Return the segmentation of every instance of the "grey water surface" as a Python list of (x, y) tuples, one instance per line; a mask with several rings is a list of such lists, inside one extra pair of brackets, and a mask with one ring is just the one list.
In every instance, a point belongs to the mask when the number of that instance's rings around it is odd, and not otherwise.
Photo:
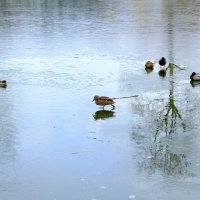
[[(0, 0), (0, 79), (7, 79), (7, 88), (0, 88), (0, 200), (123, 200), (127, 199), (150, 200), (191, 200), (198, 200), (200, 195), (200, 84), (190, 84), (190, 75), (193, 71), (200, 72), (199, 64), (200, 46), (200, 1), (160, 0), (48, 0)], [(170, 65), (165, 77), (158, 76), (159, 66), (155, 64), (153, 72), (145, 72), (144, 64), (147, 60), (158, 61), (163, 55), (169, 63), (176, 63), (180, 68)], [(101, 95), (117, 98), (137, 95), (139, 97), (116, 99), (115, 110), (108, 106), (103, 110), (92, 102), (94, 95)]]

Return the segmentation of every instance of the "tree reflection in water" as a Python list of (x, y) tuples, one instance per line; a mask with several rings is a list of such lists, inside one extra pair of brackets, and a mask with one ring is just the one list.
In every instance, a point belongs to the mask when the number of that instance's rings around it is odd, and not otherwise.
[[(144, 141), (144, 138), (142, 138), (143, 141), (138, 142), (137, 139), (140, 141), (141, 137), (133, 136), (135, 141), (139, 144), (142, 150), (143, 155), (142, 159), (140, 156), (139, 166), (140, 170), (144, 170), (150, 174), (156, 173), (157, 171), (161, 172), (166, 175), (171, 176), (184, 176), (189, 175), (188, 168), (190, 164), (187, 160), (187, 156), (183, 153), (179, 151), (177, 152), (176, 148), (175, 148), (169, 144), (172, 143), (172, 139), (174, 139), (175, 133), (179, 133), (184, 132), (186, 128), (186, 124), (184, 122), (180, 112), (175, 104), (174, 91), (174, 80), (173, 76), (174, 70), (174, 66), (171, 64), (169, 64), (169, 72), (170, 76), (169, 87), (169, 98), (166, 104), (165, 103), (162, 110), (155, 112), (154, 108), (152, 111), (147, 110), (152, 114), (153, 113), (154, 116), (156, 112), (156, 118), (152, 119), (151, 117), (152, 123), (150, 129), (152, 129), (153, 137), (153, 143), (151, 142), (149, 147), (149, 141), (147, 142)], [(142, 112), (145, 113), (145, 105)], [(140, 111), (142, 110), (140, 105)]]
[(174, 83), (173, 76), (174, 68), (173, 64), (169, 64), (170, 76), (170, 83), (169, 96), (169, 100), (167, 104), (164, 109), (160, 111), (158, 120), (156, 120), (157, 124), (157, 126), (155, 134), (155, 142), (156, 140), (160, 130), (164, 129), (166, 136), (168, 136), (176, 131), (176, 125), (178, 118), (181, 122), (181, 125), (184, 131), (186, 127), (184, 122), (182, 122), (182, 117), (177, 108), (175, 104), (174, 95)]
[(182, 154), (172, 153), (169, 147), (169, 145), (165, 144), (158, 144), (154, 143), (154, 145), (150, 147), (150, 151), (149, 152), (151, 156), (149, 156), (149, 158), (144, 160), (140, 163), (139, 164), (139, 168), (142, 169), (143, 169), (149, 173), (147, 174), (152, 174), (157, 172), (155, 171), (159, 171), (166, 175), (171, 176), (184, 176), (189, 175), (187, 169), (187, 168), (190, 164), (187, 160), (187, 158), (185, 154)]

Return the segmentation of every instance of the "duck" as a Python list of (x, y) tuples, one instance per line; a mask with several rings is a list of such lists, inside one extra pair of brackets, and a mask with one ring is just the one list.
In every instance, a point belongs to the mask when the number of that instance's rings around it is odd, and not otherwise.
[(147, 61), (145, 64), (145, 69), (153, 69), (153, 67), (154, 63), (150, 61)]
[(159, 65), (161, 66), (165, 66), (166, 64), (166, 60), (163, 56), (159, 61)]
[(0, 80), (0, 87), (6, 87), (7, 85), (7, 84), (6, 80)]
[(115, 106), (114, 103), (115, 103), (113, 99), (105, 96), (101, 96), (95, 95), (93, 99), (94, 102), (95, 100), (95, 104), (101, 106), (103, 106), (103, 110), (106, 105), (111, 105), (113, 110), (114, 108), (115, 110)]
[(200, 73), (192, 72), (191, 76), (190, 77), (191, 81), (200, 81)]

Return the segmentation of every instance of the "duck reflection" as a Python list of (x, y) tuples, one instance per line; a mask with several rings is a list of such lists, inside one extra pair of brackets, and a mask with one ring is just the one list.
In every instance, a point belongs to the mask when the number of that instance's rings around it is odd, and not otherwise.
[(158, 73), (161, 77), (165, 77), (166, 75), (166, 69), (162, 68), (164, 69), (160, 69)]
[(98, 112), (97, 110), (93, 116), (95, 120), (103, 119), (102, 120), (109, 118), (115, 117), (114, 113), (115, 114), (116, 113), (112, 110), (98, 110)]
[(200, 86), (200, 81), (195, 81), (191, 80), (190, 83), (192, 87)]
[(153, 70), (153, 68), (145, 68), (145, 70), (148, 74), (152, 72)]
[(5, 89), (7, 86), (8, 85), (0, 85), (0, 89), (1, 88)]

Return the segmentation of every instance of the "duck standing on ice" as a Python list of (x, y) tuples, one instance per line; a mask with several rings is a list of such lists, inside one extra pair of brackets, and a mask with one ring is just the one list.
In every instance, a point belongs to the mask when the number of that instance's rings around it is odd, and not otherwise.
[(95, 100), (95, 104), (101, 106), (103, 106), (103, 110), (106, 105), (111, 105), (113, 110), (114, 108), (115, 110), (115, 106), (114, 103), (115, 103), (113, 99), (105, 96), (101, 96), (95, 95), (93, 99), (94, 102)]

